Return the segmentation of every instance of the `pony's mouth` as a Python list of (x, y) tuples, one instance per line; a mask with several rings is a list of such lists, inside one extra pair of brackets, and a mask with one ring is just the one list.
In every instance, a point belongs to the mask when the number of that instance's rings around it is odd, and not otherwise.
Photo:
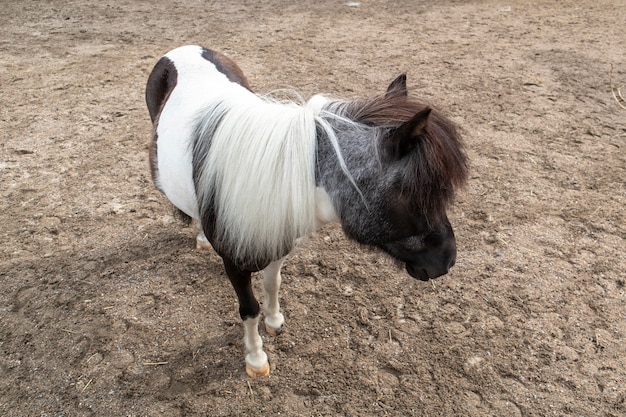
[(427, 281), (430, 279), (426, 270), (418, 267), (413, 264), (407, 262), (406, 265), (406, 269), (409, 275), (414, 278), (418, 279), (422, 281)]

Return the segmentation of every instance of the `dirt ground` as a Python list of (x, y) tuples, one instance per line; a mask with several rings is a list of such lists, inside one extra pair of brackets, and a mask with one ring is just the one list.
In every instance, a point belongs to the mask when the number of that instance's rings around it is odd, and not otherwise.
[[(611, 95), (610, 69), (615, 87), (626, 84), (626, 4), (622, 1), (367, 1), (348, 6), (345, 1), (56, 0), (2, 2), (0, 18), (0, 416), (626, 416), (626, 113)], [(272, 368), (271, 377), (252, 380), (245, 375), (236, 299), (216, 254), (194, 250), (194, 231), (175, 219), (171, 205), (152, 185), (146, 160), (151, 127), (143, 96), (148, 73), (162, 53), (185, 44), (199, 44), (222, 51), (240, 64), (255, 89), (264, 92), (292, 86), (306, 97), (317, 92), (348, 98), (380, 94), (397, 74), (407, 71), (411, 92), (436, 104), (462, 127), (472, 165), (471, 180), (451, 214), (459, 245), (458, 263), (448, 276), (426, 283), (413, 280), (383, 256), (348, 242), (337, 226), (327, 226), (293, 252), (284, 269), (281, 297), (287, 322), (285, 332), (275, 339), (262, 332)]]

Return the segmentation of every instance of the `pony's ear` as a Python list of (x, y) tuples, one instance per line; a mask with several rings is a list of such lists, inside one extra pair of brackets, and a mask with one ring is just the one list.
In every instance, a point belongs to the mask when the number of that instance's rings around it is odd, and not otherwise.
[(406, 81), (406, 74), (404, 73), (395, 78), (388, 87), (386, 92), (385, 97), (389, 98), (390, 97), (407, 97), (408, 93)]
[(432, 109), (428, 107), (417, 113), (408, 121), (404, 123), (395, 130), (389, 138), (388, 141), (387, 149), (391, 158), (400, 159), (408, 154), (413, 149), (424, 133)]

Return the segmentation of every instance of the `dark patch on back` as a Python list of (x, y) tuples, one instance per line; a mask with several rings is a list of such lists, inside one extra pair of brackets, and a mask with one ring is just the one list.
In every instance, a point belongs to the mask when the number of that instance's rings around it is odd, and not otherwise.
[(150, 74), (147, 83), (145, 96), (146, 102), (153, 126), (153, 134), (149, 149), (149, 160), (151, 173), (153, 181), (158, 185), (156, 181), (157, 175), (157, 162), (158, 156), (157, 141), (158, 137), (156, 130), (160, 114), (166, 102), (177, 83), (178, 75), (177, 71), (172, 61), (166, 57), (162, 57), (157, 63)]
[(216, 51), (204, 48), (202, 48), (202, 57), (215, 65), (218, 70), (225, 75), (232, 82), (239, 84), (247, 89), (251, 91), (251, 89), (247, 80), (242, 71), (236, 63), (224, 55)]
[(177, 83), (178, 74), (174, 64), (168, 57), (162, 57), (157, 63), (150, 74), (147, 82), (145, 98), (152, 122), (156, 125), (156, 120), (169, 96)]

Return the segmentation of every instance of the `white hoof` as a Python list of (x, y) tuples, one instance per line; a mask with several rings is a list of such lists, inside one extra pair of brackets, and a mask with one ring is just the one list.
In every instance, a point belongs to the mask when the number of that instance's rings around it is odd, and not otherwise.
[(248, 364), (246, 364), (246, 373), (252, 378), (262, 377), (265, 376), (269, 375), (270, 371), (270, 367), (268, 362), (264, 367), (260, 368), (255, 368)]
[(270, 368), (267, 356), (264, 352), (261, 351), (260, 354), (248, 354), (246, 357), (246, 372), (249, 376), (253, 378), (265, 376), (269, 375), (270, 371)]
[(212, 247), (210, 243), (203, 233), (201, 233), (197, 235), (196, 240), (196, 249), (201, 250), (208, 250), (212, 249)]

